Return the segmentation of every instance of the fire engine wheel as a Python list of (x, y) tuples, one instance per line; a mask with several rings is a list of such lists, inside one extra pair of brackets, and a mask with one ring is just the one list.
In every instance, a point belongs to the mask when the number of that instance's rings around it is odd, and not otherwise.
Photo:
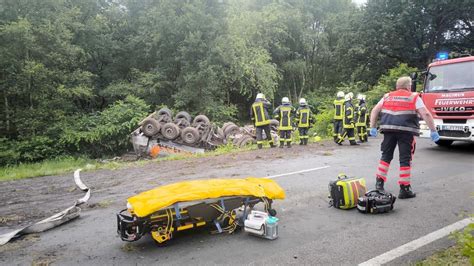
[(232, 125), (236, 125), (232, 122), (227, 122), (223, 124), (222, 129), (225, 133), (225, 129), (229, 126)]
[(157, 112), (158, 116), (165, 116), (165, 115), (169, 117), (170, 118), (174, 117), (172, 116), (172, 112), (169, 108), (163, 107), (165, 108), (162, 108)]
[(237, 134), (240, 130), (240, 128), (234, 124), (232, 125), (230, 125), (226, 127), (224, 131), (224, 135), (227, 137), (228, 136)]
[(193, 125), (204, 124), (209, 125), (210, 123), (210, 121), (208, 117), (204, 115), (199, 115), (195, 117), (193, 121)]
[(256, 143), (256, 140), (252, 137), (247, 135), (247, 136), (242, 137), (239, 142), (238, 145), (242, 148), (250, 145)]
[(175, 117), (175, 120), (179, 120), (184, 119), (188, 122), (190, 123), (192, 122), (192, 118), (190, 114), (188, 112), (184, 111), (180, 111), (180, 113), (179, 111)]
[(194, 144), (198, 142), (200, 138), (200, 134), (198, 130), (195, 128), (191, 127), (187, 127), (183, 129), (181, 133), (181, 138), (185, 143), (190, 144)]
[(148, 118), (147, 120), (146, 118), (142, 124), (141, 129), (144, 135), (150, 137), (156, 135), (160, 130), (160, 125), (158, 121), (152, 118)]
[(180, 134), (180, 129), (176, 124), (172, 123), (167, 123), (162, 126), (161, 131), (162, 135), (167, 139), (172, 140), (176, 139)]
[(435, 143), (439, 146), (446, 147), (450, 146), (453, 142), (453, 140), (439, 140), (439, 141)]

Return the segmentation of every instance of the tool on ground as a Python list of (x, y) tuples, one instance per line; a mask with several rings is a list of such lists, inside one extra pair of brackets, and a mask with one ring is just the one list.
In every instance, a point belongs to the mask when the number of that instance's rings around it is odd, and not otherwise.
[(272, 240), (276, 239), (278, 236), (278, 223), (279, 219), (275, 217), (268, 214), (269, 213), (254, 210), (253, 209), (244, 222), (244, 228), (245, 232), (249, 233), (249, 234)]
[(87, 202), (90, 198), (91, 190), (84, 184), (80, 178), (80, 173), (81, 169), (79, 169), (74, 172), (74, 180), (79, 189), (86, 193), (83, 197), (79, 199), (70, 207), (45, 219), (40, 221), (36, 223), (11, 232), (6, 234), (0, 235), (0, 246), (6, 244), (11, 240), (25, 234), (37, 233), (45, 231), (51, 229), (76, 218), (80, 215), (81, 209), (79, 206)]
[(330, 206), (341, 209), (350, 209), (356, 207), (358, 198), (366, 193), (366, 183), (364, 178), (348, 177), (344, 174), (338, 175), (338, 179), (329, 183), (329, 190)]
[[(149, 232), (153, 239), (159, 244), (163, 244), (172, 239), (177, 232), (195, 228), (207, 226), (211, 228), (211, 233), (232, 233), (239, 227), (244, 226), (245, 220), (256, 204), (263, 203), (265, 212), (275, 217), (276, 212), (272, 207), (273, 200), (286, 198), (284, 191), (274, 180), (250, 177), (245, 179), (215, 179), (186, 181), (162, 186), (139, 194), (128, 199), (127, 208), (117, 214), (117, 232), (123, 241), (136, 241)], [(238, 213), (238, 209), (242, 209), (242, 213)]]
[(383, 190), (371, 190), (363, 196), (358, 198), (357, 209), (362, 213), (384, 213), (393, 210), (395, 201), (396, 201), (396, 196), (394, 196), (390, 193)]

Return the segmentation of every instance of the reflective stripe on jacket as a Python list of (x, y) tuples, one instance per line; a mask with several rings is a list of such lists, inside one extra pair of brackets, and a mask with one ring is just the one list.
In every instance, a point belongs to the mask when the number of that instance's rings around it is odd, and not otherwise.
[(418, 97), (419, 97), (417, 93), (413, 93), (405, 90), (398, 90), (387, 94), (384, 97), (381, 113), (381, 123), (380, 128), (382, 132), (409, 132), (419, 136), (419, 119), (416, 110), (416, 102)]
[(275, 114), (277, 119), (279, 118), (279, 125), (278, 129), (281, 130), (292, 130), (292, 125), (291, 121), (294, 109), (291, 105), (281, 105), (275, 109), (274, 114)]
[(342, 99), (337, 98), (339, 99), (334, 100), (334, 120), (342, 120), (344, 116), (343, 111), (344, 101), (345, 103), (344, 99), (340, 98)]
[(346, 101), (344, 104), (344, 112), (343, 127), (346, 128), (354, 128), (354, 120), (353, 122), (354, 116), (354, 108), (351, 102), (352, 101)]
[(311, 111), (309, 107), (301, 107), (297, 110), (298, 126), (300, 128), (308, 128), (310, 125), (311, 115)]
[(367, 111), (366, 103), (365, 102), (361, 102), (358, 109), (358, 113), (356, 122), (356, 126), (366, 126), (368, 116)]
[(262, 126), (269, 125), (270, 123), (270, 118), (264, 104), (264, 102), (260, 101), (256, 101), (256, 102), (252, 104), (251, 112), (256, 127), (257, 126)]

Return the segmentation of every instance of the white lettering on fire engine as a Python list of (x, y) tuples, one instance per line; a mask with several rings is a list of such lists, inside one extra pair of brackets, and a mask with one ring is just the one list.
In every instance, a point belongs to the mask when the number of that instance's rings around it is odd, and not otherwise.
[(443, 106), (460, 105), (474, 105), (474, 98), (462, 98), (458, 99), (436, 99), (435, 101), (435, 105)]

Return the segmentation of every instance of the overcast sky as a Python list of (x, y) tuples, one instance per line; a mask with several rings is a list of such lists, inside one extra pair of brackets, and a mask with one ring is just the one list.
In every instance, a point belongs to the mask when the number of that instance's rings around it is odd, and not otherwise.
[(360, 5), (365, 3), (368, 1), (366, 0), (352, 0), (352, 2), (353, 2), (360, 6)]

